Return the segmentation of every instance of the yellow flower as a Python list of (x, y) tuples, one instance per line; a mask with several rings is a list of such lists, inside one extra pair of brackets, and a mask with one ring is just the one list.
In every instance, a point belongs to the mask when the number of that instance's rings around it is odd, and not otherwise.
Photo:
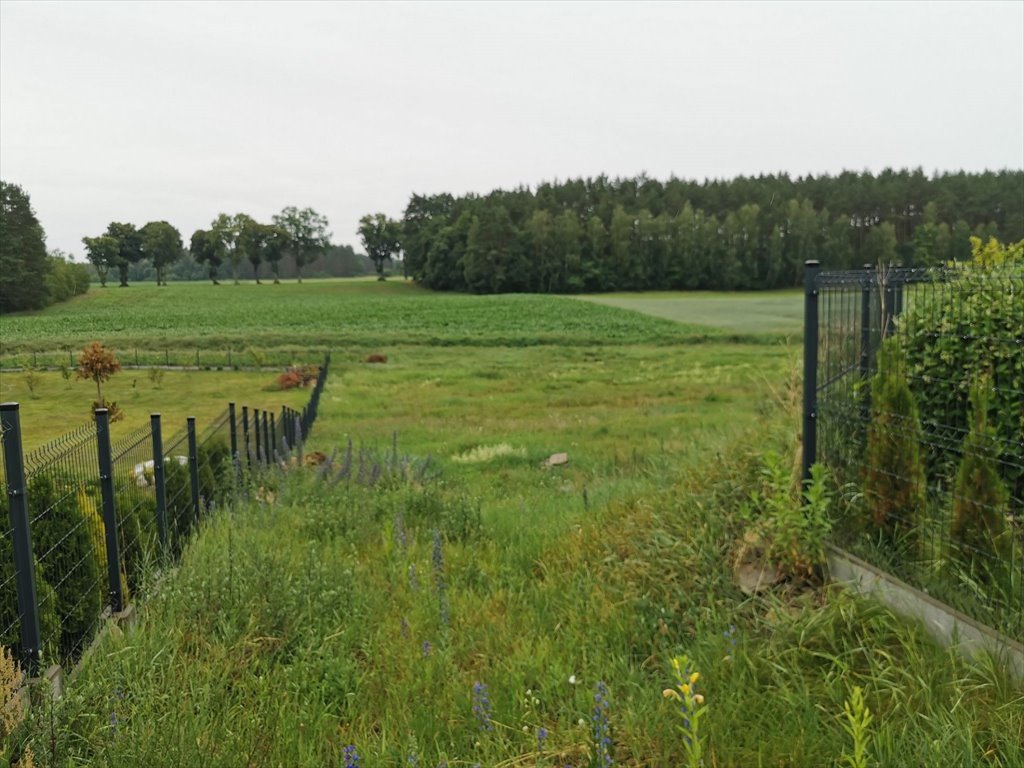
[(684, 695), (689, 695), (690, 693), (690, 687), (689, 685), (684, 683), (679, 686), (680, 689)]
[(690, 675), (689, 681), (691, 684), (696, 683), (700, 676), (698, 672), (695, 672)]
[(667, 699), (675, 697), (679, 701), (681, 698), (678, 692), (672, 689), (664, 689), (663, 692), (663, 697)]
[(702, 705), (704, 703), (704, 699), (703, 695), (699, 694), (695, 694), (693, 698), (694, 702), (698, 705)]

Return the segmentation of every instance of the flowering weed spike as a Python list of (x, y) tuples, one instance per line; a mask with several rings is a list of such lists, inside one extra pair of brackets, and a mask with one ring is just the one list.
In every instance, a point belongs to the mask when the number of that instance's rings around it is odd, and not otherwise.
[(361, 764), (361, 759), (354, 744), (348, 744), (343, 750), (344, 768), (360, 768)]
[(687, 765), (691, 768), (699, 768), (702, 764), (703, 745), (700, 734), (700, 721), (707, 709), (703, 695), (697, 692), (697, 685), (701, 674), (692, 668), (686, 654), (673, 659), (672, 667), (676, 685), (663, 691), (663, 697), (677, 701), (680, 715), (684, 749), (687, 757)]
[(842, 725), (853, 741), (853, 755), (843, 752), (842, 761), (851, 768), (868, 768), (868, 760), (867, 753), (871, 739), (869, 728), (873, 718), (864, 698), (862, 689), (858, 686), (854, 686), (849, 697), (844, 704), (844, 710), (847, 722)]
[(488, 695), (487, 684), (478, 681), (474, 683), (472, 695), (473, 701), (473, 712), (479, 724), (481, 731), (492, 731), (494, 728), (491, 718), (491, 708)]
[(612, 766), (610, 726), (607, 711), (609, 706), (608, 689), (604, 681), (598, 681), (595, 689), (593, 710), (591, 719), (593, 742), (597, 764), (603, 768)]

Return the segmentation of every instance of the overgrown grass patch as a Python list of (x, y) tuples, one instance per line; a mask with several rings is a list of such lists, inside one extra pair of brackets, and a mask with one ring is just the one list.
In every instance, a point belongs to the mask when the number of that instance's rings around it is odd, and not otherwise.
[(57, 740), (36, 742), (36, 761), (46, 764), (141, 765), (343, 765), (345, 747), (355, 748), (365, 765), (594, 765), (597, 752), (593, 729), (594, 691), (599, 681), (606, 685), (612, 759), (619, 765), (676, 766), (683, 751), (674, 705), (661, 694), (671, 683), (670, 660), (684, 650), (698, 671), (709, 708), (704, 725), (709, 765), (833, 765), (851, 748), (840, 714), (853, 686), (863, 687), (875, 719), (871, 734), (872, 765), (1016, 765), (1022, 737), (1023, 694), (991, 667), (970, 667), (877, 605), (831, 589), (747, 599), (732, 583), (730, 553), (743, 524), (729, 510), (747, 494), (756, 452), (741, 444), (716, 470), (680, 470), (584, 513), (548, 522), (534, 518), (535, 535), (511, 536), (507, 527), (476, 518), (482, 499), (466, 481), (445, 476), (420, 483), (382, 473), (374, 486), (337, 476), (337, 467), (263, 480), (274, 490), (273, 504), (245, 503), (214, 518), (187, 552), (180, 569), (145, 607), (139, 627), (107, 636), (73, 683), (69, 700), (55, 710)]

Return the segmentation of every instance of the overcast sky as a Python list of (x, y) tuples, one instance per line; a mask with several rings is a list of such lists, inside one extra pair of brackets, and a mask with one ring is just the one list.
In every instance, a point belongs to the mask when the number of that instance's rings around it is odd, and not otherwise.
[(1024, 168), (1024, 2), (924, 3), (407, 3), (21, 2), (0, 1), (0, 177), (27, 190), (52, 247), (82, 255), (81, 236), (100, 234), (110, 221), (169, 220), (187, 238), (221, 212), (246, 212), (263, 221), (287, 205), (311, 206), (329, 217), (335, 242), (356, 244), (358, 218), (375, 210), (399, 217), (411, 193), (480, 191), (596, 174), (700, 178), (783, 171), (799, 174), (921, 166), (925, 171)]

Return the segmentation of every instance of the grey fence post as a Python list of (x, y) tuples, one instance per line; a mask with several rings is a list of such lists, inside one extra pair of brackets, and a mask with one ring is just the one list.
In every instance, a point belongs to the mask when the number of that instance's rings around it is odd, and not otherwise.
[(805, 264), (805, 312), (804, 335), (803, 419), (802, 431), (803, 441), (802, 459), (803, 469), (802, 478), (804, 482), (809, 481), (811, 476), (811, 466), (816, 462), (817, 378), (817, 359), (819, 342), (817, 277), (820, 270), (820, 263), (816, 260), (807, 260)]
[(35, 578), (35, 569), (28, 510), (27, 490), (23, 459), (19, 407), (18, 402), (0, 403), (0, 440), (2, 444), (7, 484), (7, 491), (14, 560), (15, 584), (19, 617), (19, 636), (22, 652), (20, 661), (30, 676), (37, 674), (41, 653), (41, 639)]
[(152, 413), (151, 418), (151, 428), (154, 471), (154, 485), (156, 508), (155, 512), (161, 551), (166, 554), (168, 545), (168, 532), (166, 510), (166, 494), (165, 473), (162, 440), (161, 417), (159, 413)]
[(115, 504), (113, 470), (110, 439), (109, 412), (107, 408), (98, 408), (95, 413), (100, 486), (107, 558), (107, 571), (110, 605), (112, 612), (117, 613), (123, 610), (123, 594), (121, 586), (121, 569), (116, 509)]
[(196, 430), (195, 417), (187, 417), (188, 456), (194, 523), (198, 525), (200, 514), (199, 482), (198, 471), (198, 454), (196, 436)]
[(250, 450), (248, 407), (243, 405), (242, 410), (243, 442), (247, 461), (247, 466), (251, 469), (252, 460)]

